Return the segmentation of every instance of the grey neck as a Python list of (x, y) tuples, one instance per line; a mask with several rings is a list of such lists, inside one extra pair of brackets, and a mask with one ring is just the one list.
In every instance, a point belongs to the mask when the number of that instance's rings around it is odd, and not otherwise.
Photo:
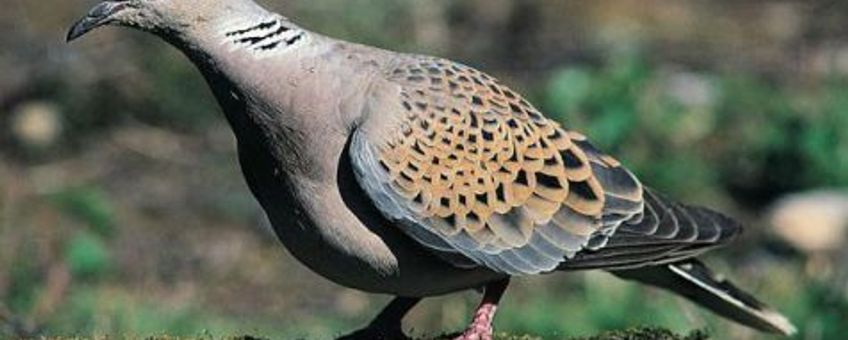
[(241, 2), (239, 6), (220, 9), (215, 16), (198, 17), (190, 20), (191, 24), (182, 25), (183, 29), (177, 34), (162, 32), (161, 37), (182, 51), (198, 68), (204, 76), (240, 140), (247, 139), (258, 134), (255, 125), (268, 120), (261, 117), (249, 117), (250, 112), (246, 107), (248, 98), (257, 95), (258, 85), (251, 82), (257, 75), (269, 71), (265, 61), (275, 57), (289, 58), (294, 51), (305, 44), (310, 40), (310, 34), (281, 15), (268, 11), (252, 2)]
[(241, 58), (247, 56), (259, 59), (270, 57), (288, 52), (305, 43), (310, 38), (308, 33), (281, 15), (271, 12), (252, 2), (245, 2), (242, 6), (230, 7), (217, 11), (217, 15), (199, 16), (178, 24), (179, 32), (163, 31), (155, 33), (187, 54), (195, 62), (207, 62), (203, 59), (212, 59)]

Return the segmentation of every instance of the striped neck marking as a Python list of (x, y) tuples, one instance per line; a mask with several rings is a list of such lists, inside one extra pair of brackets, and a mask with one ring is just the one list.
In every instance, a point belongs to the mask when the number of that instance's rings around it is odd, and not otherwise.
[(250, 51), (260, 56), (266, 56), (275, 52), (281, 52), (290, 50), (297, 45), (305, 41), (307, 37), (307, 33), (291, 24), (287, 21), (278, 17), (265, 20), (257, 24), (247, 25), (243, 23), (239, 25), (235, 25), (224, 30), (224, 44), (231, 44), (232, 50), (243, 49)]

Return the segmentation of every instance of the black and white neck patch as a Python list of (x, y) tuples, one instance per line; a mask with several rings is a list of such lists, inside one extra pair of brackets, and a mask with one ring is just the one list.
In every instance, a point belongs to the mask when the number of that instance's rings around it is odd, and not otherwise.
[(250, 23), (243, 21), (229, 25), (223, 29), (224, 44), (230, 45), (232, 50), (245, 50), (253, 53), (258, 57), (263, 57), (285, 52), (293, 49), (306, 41), (308, 37), (308, 33), (280, 17), (272, 17)]

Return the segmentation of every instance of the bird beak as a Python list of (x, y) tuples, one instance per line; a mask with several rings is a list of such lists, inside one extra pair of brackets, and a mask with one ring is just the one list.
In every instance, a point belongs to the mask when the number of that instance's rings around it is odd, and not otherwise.
[(68, 32), (66, 41), (70, 42), (78, 38), (96, 28), (111, 23), (113, 15), (127, 8), (127, 4), (125, 1), (115, 0), (106, 0), (97, 5), (89, 11), (87, 15), (75, 23)]

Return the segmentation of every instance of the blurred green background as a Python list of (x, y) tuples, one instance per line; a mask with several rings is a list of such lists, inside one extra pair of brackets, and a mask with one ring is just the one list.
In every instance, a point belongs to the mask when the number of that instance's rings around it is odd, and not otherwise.
[[(848, 213), (848, 85), (848, 1), (751, 1), (369, 0), (265, 0), (265, 4), (318, 32), (401, 51), (441, 55), (486, 70), (526, 95), (549, 115), (582, 132), (630, 166), (645, 182), (680, 199), (721, 209), (745, 221), (749, 228), (742, 240), (708, 258), (709, 263), (787, 314), (801, 328), (797, 339), (838, 339), (848, 333), (848, 264), (844, 247)], [(275, 240), (243, 181), (234, 156), (234, 140), (201, 77), (179, 53), (154, 37), (126, 30), (103, 29), (70, 46), (63, 42), (65, 29), (95, 2), (78, 0), (50, 1), (4, 0), (0, 16), (0, 200), (0, 337), (34, 335), (254, 335), (275, 338), (330, 338), (364, 325), (388, 299), (338, 287), (297, 264)], [(677, 297), (594, 272), (561, 274), (514, 280), (497, 320), (498, 330), (558, 338), (646, 324), (682, 331), (705, 328), (717, 339), (763, 339), (767, 337), (721, 320)], [(477, 301), (475, 292), (427, 300), (408, 317), (408, 324), (419, 335), (461, 330)]]

